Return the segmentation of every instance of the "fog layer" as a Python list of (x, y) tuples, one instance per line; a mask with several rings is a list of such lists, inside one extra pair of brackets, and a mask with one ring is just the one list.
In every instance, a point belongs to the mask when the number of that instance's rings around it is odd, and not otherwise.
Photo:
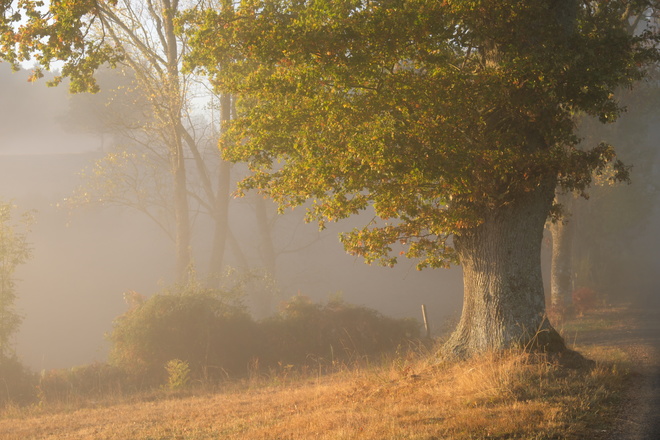
[[(29, 238), (33, 248), (33, 258), (18, 271), (18, 307), (25, 319), (16, 340), (18, 354), (27, 365), (37, 370), (71, 366), (105, 360), (108, 348), (103, 335), (111, 329), (113, 320), (128, 309), (122, 294), (131, 289), (149, 297), (172, 283), (175, 264), (172, 242), (153, 222), (138, 212), (116, 207), (88, 207), (69, 212), (62, 203), (81, 183), (79, 172), (103, 156), (109, 146), (105, 136), (63, 130), (67, 118), (76, 117), (69, 112), (71, 98), (64, 87), (52, 89), (26, 82), (26, 73), (11, 74), (6, 66), (0, 64), (0, 85), (5, 103), (0, 120), (0, 198), (13, 201), (20, 211), (35, 210), (37, 221)], [(435, 332), (458, 318), (462, 300), (461, 269), (415, 271), (413, 261), (402, 261), (395, 269), (368, 265), (345, 253), (337, 239), (337, 233), (365, 223), (369, 218), (358, 218), (333, 226), (319, 235), (316, 225), (304, 224), (296, 214), (284, 218), (275, 241), (282, 244), (301, 236), (299, 251), (283, 253), (277, 258), (277, 291), (272, 292), (274, 304), (300, 293), (321, 301), (339, 293), (348, 302), (369, 306), (391, 316), (421, 318), (420, 306), (425, 303)], [(577, 248), (590, 250), (588, 261), (574, 270), (591, 274), (586, 279), (602, 292), (607, 301), (622, 299), (656, 301), (660, 284), (660, 211), (658, 207), (660, 165), (654, 153), (660, 133), (653, 121), (657, 120), (658, 111), (647, 109), (645, 115), (630, 115), (631, 120), (646, 118), (642, 139), (634, 141), (634, 148), (623, 146), (620, 157), (640, 169), (631, 186), (619, 188), (617, 198), (608, 199), (610, 193), (595, 191), (604, 199), (572, 218), (578, 226)], [(235, 201), (230, 220), (234, 232), (246, 245), (246, 256), (257, 269), (260, 250), (252, 206), (246, 201)], [(198, 221), (193, 239), (196, 262), (207, 261), (211, 226)], [(550, 246), (549, 237), (544, 250), (544, 268), (547, 288)], [(624, 210), (632, 219), (613, 223)], [(628, 206), (621, 202), (640, 195)], [(228, 265), (239, 266), (239, 261), (229, 261)]]

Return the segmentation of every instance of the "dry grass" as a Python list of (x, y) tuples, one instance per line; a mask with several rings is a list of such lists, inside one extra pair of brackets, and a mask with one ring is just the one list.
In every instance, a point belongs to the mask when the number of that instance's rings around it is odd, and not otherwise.
[[(592, 369), (570, 370), (548, 362), (545, 358), (521, 353), (498, 354), (493, 354), (461, 363), (439, 363), (429, 359), (398, 359), (380, 367), (362, 368), (325, 376), (255, 378), (211, 394), (184, 397), (162, 394), (158, 400), (107, 404), (82, 409), (45, 407), (7, 411), (0, 420), (0, 439), (53, 439), (190, 440), (213, 439), (582, 439), (598, 439), (613, 408), (614, 398), (624, 382), (626, 375), (618, 368), (601, 364)], [(607, 350), (594, 357), (609, 357)]]
[(574, 339), (591, 332), (600, 332), (610, 330), (620, 329), (624, 324), (621, 320), (621, 318), (616, 316), (616, 313), (623, 313), (616, 310), (618, 309), (598, 309), (587, 315), (564, 322), (557, 326), (558, 330), (569, 339)]

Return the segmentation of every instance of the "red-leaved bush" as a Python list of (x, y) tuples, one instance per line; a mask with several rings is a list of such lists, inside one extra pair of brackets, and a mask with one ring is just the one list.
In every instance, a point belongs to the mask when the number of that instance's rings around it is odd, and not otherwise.
[(573, 305), (578, 316), (582, 316), (585, 313), (595, 308), (600, 304), (600, 300), (599, 296), (595, 290), (585, 287), (583, 287), (576, 290), (572, 293), (572, 299)]

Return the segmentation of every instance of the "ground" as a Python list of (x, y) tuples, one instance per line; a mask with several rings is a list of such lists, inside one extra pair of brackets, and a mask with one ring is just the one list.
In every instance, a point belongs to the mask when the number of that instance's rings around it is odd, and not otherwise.
[[(659, 299), (647, 298), (643, 301), (605, 311), (601, 317), (603, 325), (607, 325), (607, 314), (615, 314), (615, 318), (620, 324), (604, 332), (596, 324), (592, 330), (576, 331), (574, 337), (576, 345), (602, 345), (619, 347), (630, 360), (626, 364), (631, 371), (630, 385), (619, 408), (619, 413), (607, 438), (609, 440), (660, 440), (660, 308)], [(564, 335), (570, 341), (572, 331), (568, 330)], [(598, 315), (589, 317), (597, 323)]]
[(557, 324), (569, 346), (600, 362), (594, 368), (574, 367), (548, 362), (544, 357), (517, 352), (489, 354), (463, 362), (438, 364), (433, 357), (395, 357), (382, 365), (356, 364), (356, 369), (340, 365), (333, 375), (316, 374), (313, 370), (300, 375), (284, 366), (280, 371), (256, 371), (243, 381), (223, 383), (220, 389), (178, 394), (160, 390), (137, 396), (111, 395), (103, 402), (76, 398), (75, 394), (58, 401), (26, 408), (8, 407), (0, 418), (0, 439), (5, 440), (162, 440), (325, 439), (329, 440), (350, 439), (500, 439), (633, 440), (660, 439), (660, 308), (647, 301), (641, 306), (614, 306), (590, 311), (584, 317)]

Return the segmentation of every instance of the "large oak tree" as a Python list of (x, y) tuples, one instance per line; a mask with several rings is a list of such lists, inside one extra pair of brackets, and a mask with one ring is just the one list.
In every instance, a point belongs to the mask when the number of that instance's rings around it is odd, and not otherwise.
[[(570, 309), (571, 293), (588, 283), (601, 294), (626, 286), (630, 286), (630, 279), (622, 274), (621, 261), (614, 263), (613, 255), (621, 252), (604, 251), (602, 243), (614, 249), (622, 243), (618, 239), (633, 224), (643, 218), (648, 217), (648, 213), (640, 212), (640, 207), (653, 205), (641, 200), (649, 195), (639, 187), (624, 189), (620, 186), (615, 189), (606, 172), (596, 179), (596, 189), (589, 190), (589, 204), (582, 203), (571, 193), (559, 186), (554, 201), (562, 206), (564, 215), (561, 220), (550, 223), (548, 228), (552, 235), (552, 261), (550, 277), (550, 301), (553, 311), (551, 315), (560, 317)], [(654, 149), (649, 149), (645, 141), (649, 130), (644, 121), (653, 117), (657, 91), (657, 65), (651, 70), (647, 81), (632, 90), (618, 92), (618, 98), (629, 111), (620, 122), (605, 128), (593, 118), (582, 118), (576, 114), (576, 119), (580, 134), (587, 139), (610, 138), (618, 131), (622, 134), (613, 138), (619, 155), (626, 157), (635, 170), (633, 179), (627, 183), (642, 183), (648, 178), (649, 166), (653, 163)], [(643, 4), (649, 8), (642, 13), (630, 5), (619, 18), (631, 36), (658, 24), (660, 2), (653, 0)], [(617, 233), (610, 235), (602, 228), (596, 226), (606, 222), (628, 223), (626, 227), (621, 227)], [(593, 203), (594, 195), (597, 200), (604, 196), (608, 207), (605, 212), (594, 209), (599, 203)], [(590, 284), (597, 280), (587, 280), (594, 275), (596, 266), (600, 271), (596, 285)], [(598, 263), (589, 262), (589, 254), (598, 255)], [(620, 221), (621, 217), (635, 218), (632, 222)], [(595, 238), (589, 243), (583, 239), (586, 235)], [(616, 193), (628, 193), (617, 201)], [(622, 279), (620, 284), (606, 273)], [(598, 212), (597, 214), (585, 212), (582, 207)]]
[(658, 58), (653, 33), (628, 34), (620, 18), (626, 14), (642, 15), (647, 5), (645, 1), (509, 0), (496, 2), (483, 0), (247, 0), (192, 16), (193, 52), (190, 63), (203, 68), (221, 92), (239, 96), (238, 115), (220, 144), (226, 158), (248, 163), (253, 173), (241, 184), (244, 189), (257, 188), (277, 201), (282, 209), (307, 204), (309, 219), (323, 223), (348, 217), (362, 211), (373, 211), (373, 222), (340, 237), (349, 252), (390, 266), (401, 255), (419, 260), (418, 267), (464, 266), (464, 304), (460, 324), (446, 345), (446, 352), (461, 356), (518, 345), (562, 352), (566, 346), (546, 318), (540, 258), (543, 228), (547, 219), (559, 211), (553, 200), (557, 186), (583, 192), (608, 163), (615, 163), (616, 178), (626, 178), (626, 171), (609, 145), (582, 145), (575, 133), (575, 114), (597, 115), (603, 122), (614, 121), (621, 110), (614, 96), (616, 90), (643, 78), (646, 66)]

